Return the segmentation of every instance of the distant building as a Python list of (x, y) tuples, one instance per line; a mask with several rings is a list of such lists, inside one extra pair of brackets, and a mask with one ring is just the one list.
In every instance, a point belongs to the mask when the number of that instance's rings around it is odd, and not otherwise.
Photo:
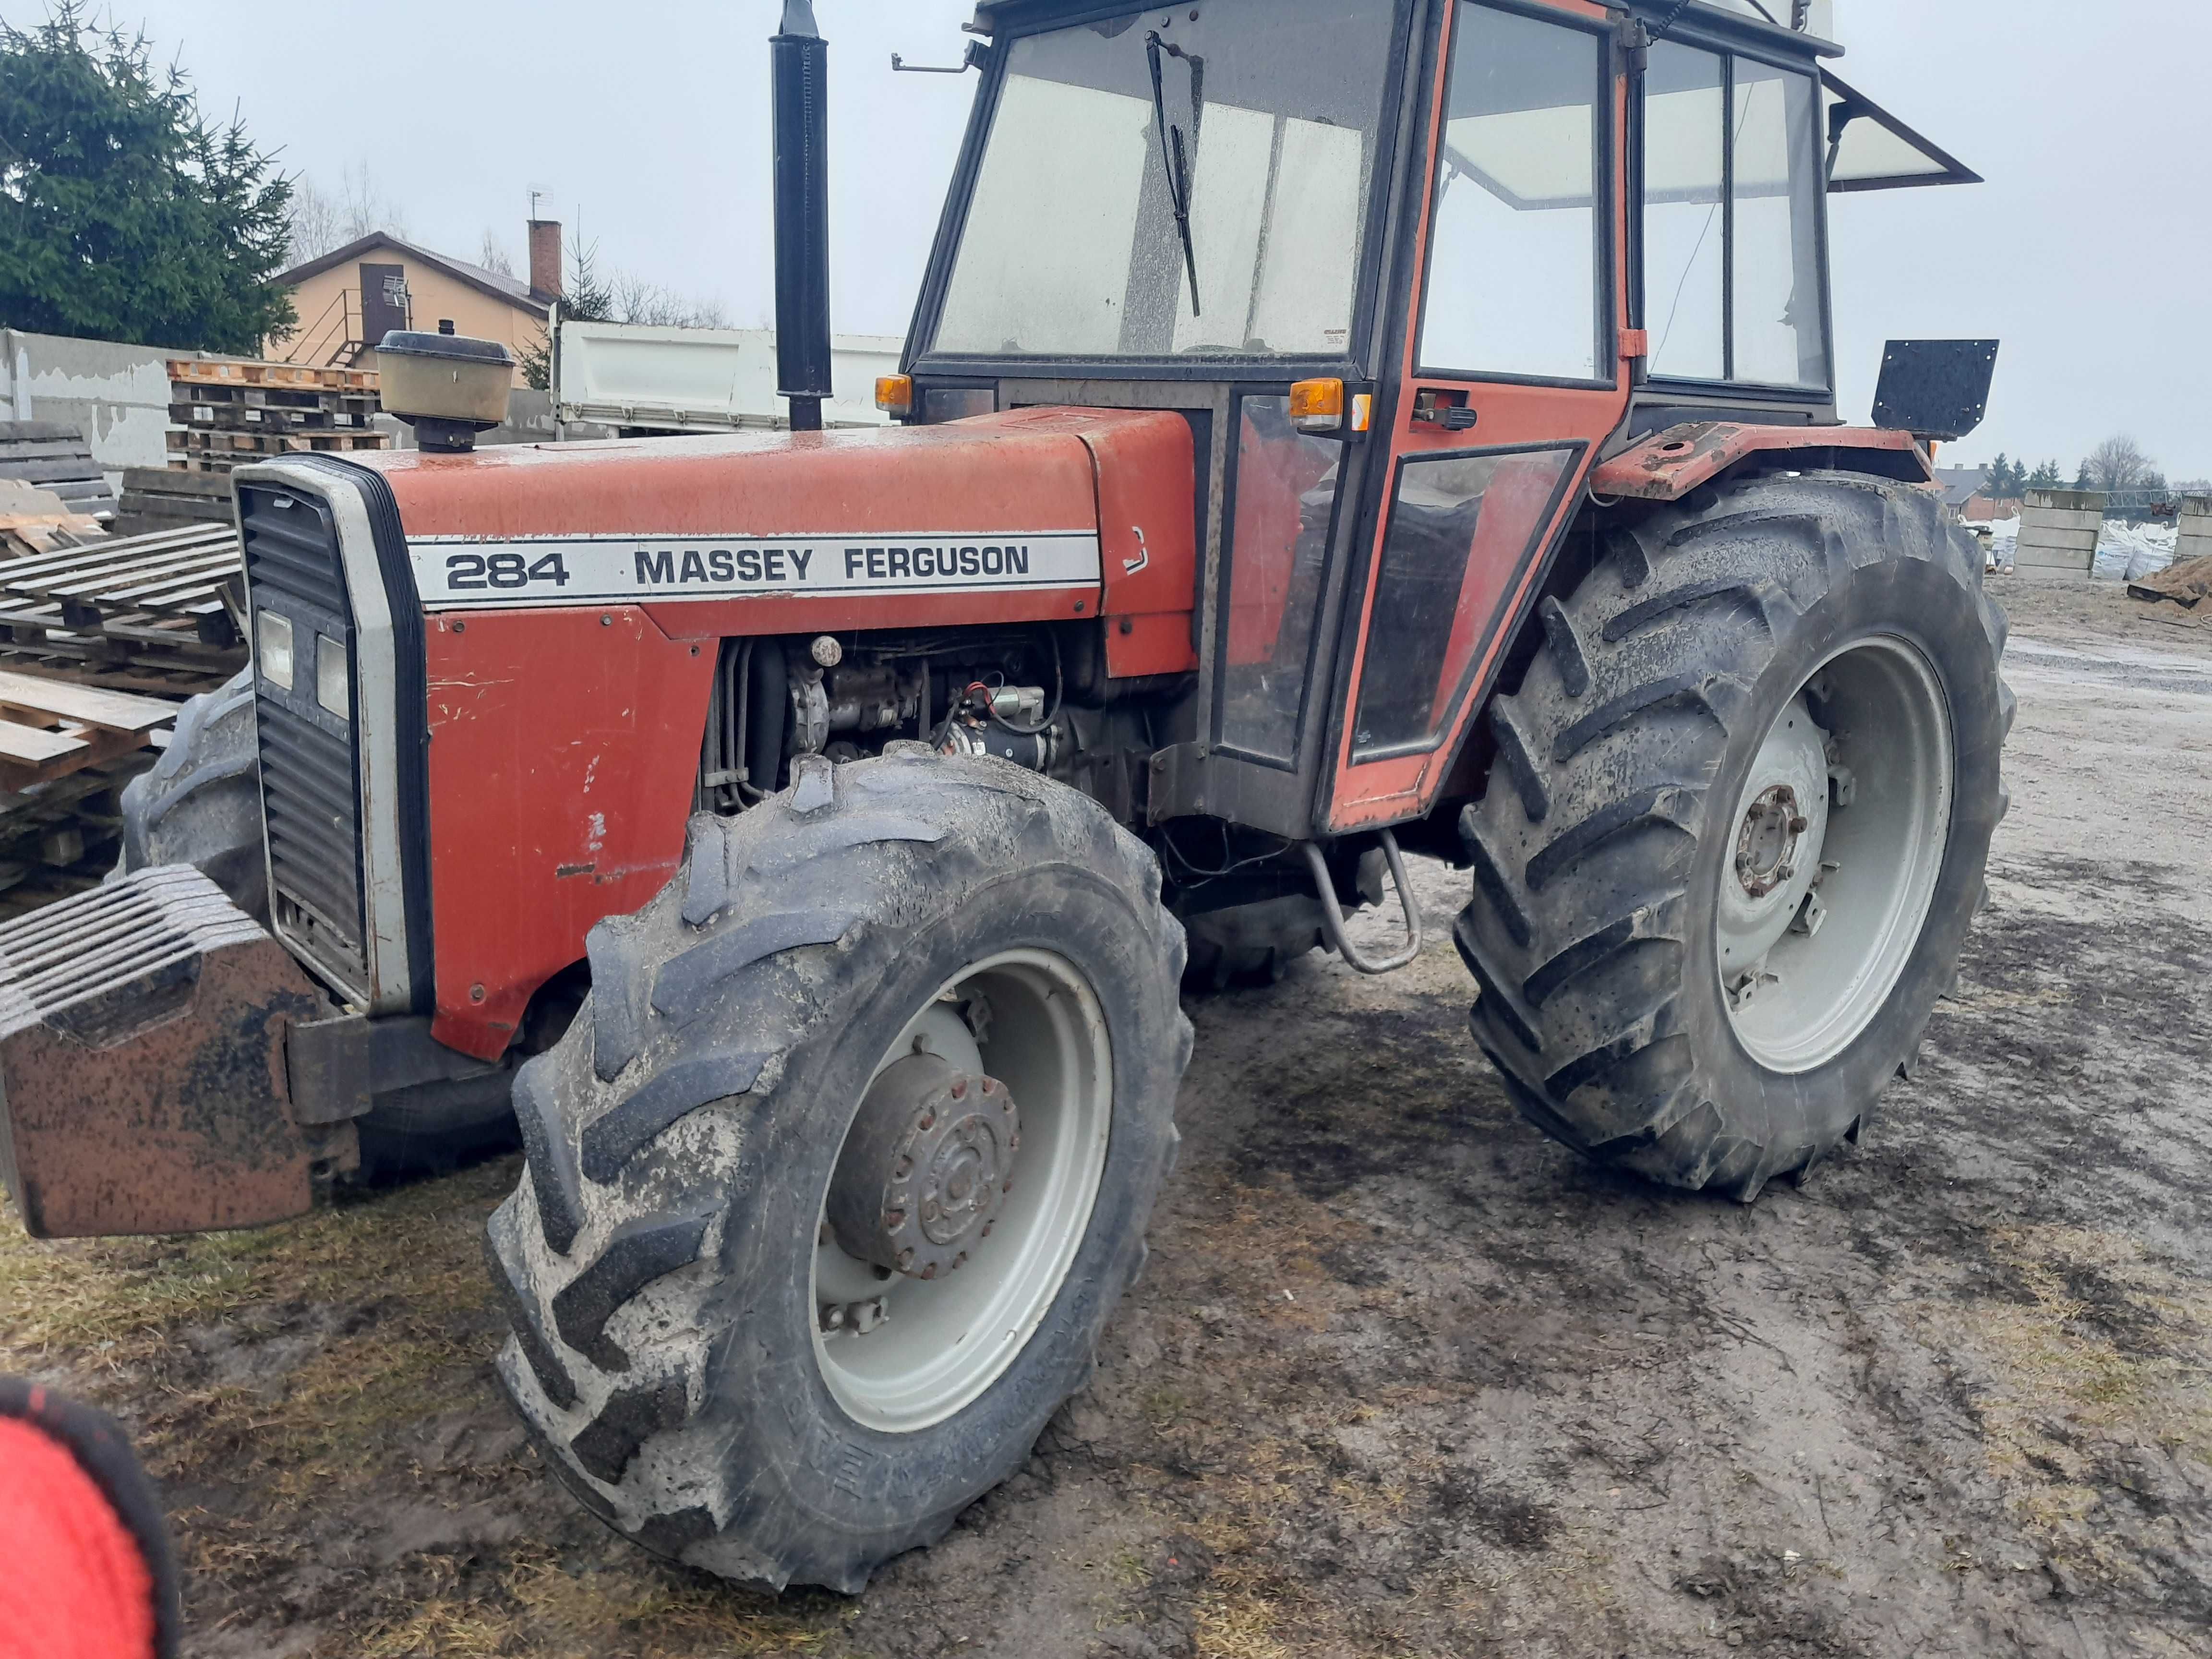
[(1943, 489), (1945, 507), (1954, 520), (1967, 522), (1989, 522), (2018, 516), (2021, 505), (2018, 500), (1994, 498), (1988, 493), (1989, 476), (1985, 468), (1937, 468), (1937, 478)]
[(499, 341), (517, 358), (543, 347), (550, 304), (559, 294), (562, 240), (558, 222), (534, 221), (529, 222), (530, 278), (526, 281), (428, 250), (384, 232), (374, 233), (288, 270), (276, 279), (290, 289), (298, 322), (292, 334), (266, 343), (264, 354), (271, 360), (345, 367), (362, 359), (390, 332), (410, 329), (433, 332), (449, 324), (455, 333)]

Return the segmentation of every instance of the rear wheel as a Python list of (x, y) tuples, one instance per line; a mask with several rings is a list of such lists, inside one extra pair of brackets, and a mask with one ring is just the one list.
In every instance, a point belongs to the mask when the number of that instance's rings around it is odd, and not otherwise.
[(592, 995), (562, 1042), (520, 1072), (514, 1095), (529, 1163), (526, 1181), (491, 1221), (490, 1251), (515, 1323), (500, 1375), (562, 1478), (590, 1508), (644, 1546), (733, 1578), (858, 1590), (881, 1561), (942, 1535), (961, 1509), (1016, 1469), (1052, 1413), (1089, 1377), (1098, 1334), (1144, 1260), (1143, 1228), (1176, 1145), (1171, 1108), (1191, 1036), (1174, 999), (1184, 949), (1150, 854), (1084, 796), (995, 761), (897, 757), (837, 767), (806, 759), (787, 793), (730, 820), (696, 819), (684, 871), (647, 909), (592, 931)]
[(1493, 706), (1498, 752), (1485, 798), (1462, 816), (1476, 887), (1455, 936), (1481, 989), (1473, 1029), (1527, 1116), (1568, 1145), (1669, 1183), (1752, 1199), (1773, 1176), (1802, 1171), (1859, 1132), (1887, 1080), (1912, 1057), (1980, 899), (1990, 836), (2005, 806), (1998, 761), (2014, 704), (1998, 674), (2005, 625), (1980, 588), (1980, 558), (1926, 493), (1858, 477), (1807, 475), (1749, 479), (1611, 532), (1607, 556), (1570, 598), (1543, 602), (1544, 643), (1518, 691)]

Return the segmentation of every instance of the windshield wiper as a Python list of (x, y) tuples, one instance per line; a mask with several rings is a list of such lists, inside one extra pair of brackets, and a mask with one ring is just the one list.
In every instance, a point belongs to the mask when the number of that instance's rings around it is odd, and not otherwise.
[(1197, 61), (1177, 46), (1166, 45), (1156, 31), (1147, 32), (1146, 44), (1152, 88), (1156, 121), (1170, 204), (1178, 228), (1190, 287), (1193, 316), (1201, 315), (1194, 243), (1189, 218), (1188, 172), (1184, 138), (1181, 128), (1168, 123), (1163, 82), (1163, 56), (1169, 53), (1185, 59), (1191, 66), (1194, 119), (1198, 102), (1200, 70)]

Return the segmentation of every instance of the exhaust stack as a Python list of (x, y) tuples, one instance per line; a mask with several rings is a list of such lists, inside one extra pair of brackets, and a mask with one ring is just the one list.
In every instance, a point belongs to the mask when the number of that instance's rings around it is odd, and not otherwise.
[(779, 394), (789, 399), (789, 423), (794, 432), (822, 429), (822, 403), (831, 394), (831, 343), (829, 301), (827, 135), (827, 42), (818, 34), (810, 0), (786, 0), (781, 31), (771, 39), (775, 245)]

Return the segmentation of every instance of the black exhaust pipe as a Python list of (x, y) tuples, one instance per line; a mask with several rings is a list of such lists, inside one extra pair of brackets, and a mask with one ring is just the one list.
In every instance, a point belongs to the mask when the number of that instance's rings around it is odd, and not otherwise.
[(829, 296), (827, 133), (827, 42), (818, 34), (810, 0), (786, 0), (781, 32), (772, 37), (774, 210), (779, 394), (789, 399), (789, 425), (793, 431), (820, 431), (823, 401), (831, 395), (831, 342)]

